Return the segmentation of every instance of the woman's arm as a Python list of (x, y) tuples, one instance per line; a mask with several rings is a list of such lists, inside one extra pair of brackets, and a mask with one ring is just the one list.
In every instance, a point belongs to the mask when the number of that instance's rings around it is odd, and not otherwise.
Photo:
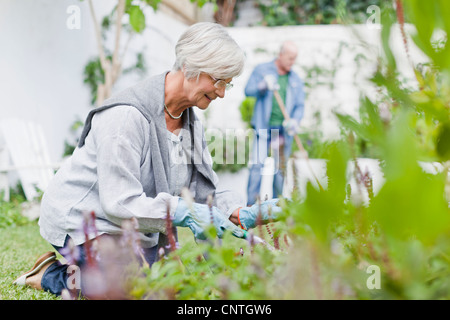
[(91, 135), (93, 133), (97, 155), (97, 163), (98, 185), (100, 202), (105, 214), (110, 221), (120, 226), (124, 220), (134, 217), (138, 220), (140, 231), (145, 232), (165, 232), (165, 220), (168, 204), (174, 212), (178, 201), (178, 197), (174, 197), (167, 193), (161, 193), (153, 198), (146, 195), (143, 189), (142, 180), (151, 178), (153, 173), (149, 172), (149, 176), (141, 176), (141, 164), (149, 149), (146, 145), (146, 138), (149, 133), (148, 122), (134, 107), (114, 107), (98, 113), (94, 116)]

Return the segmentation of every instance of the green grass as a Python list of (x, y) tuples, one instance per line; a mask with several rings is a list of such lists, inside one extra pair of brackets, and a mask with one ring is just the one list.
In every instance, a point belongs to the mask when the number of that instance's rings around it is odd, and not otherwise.
[[(6, 227), (0, 227), (0, 300), (56, 300), (60, 298), (46, 292), (26, 287), (20, 287), (12, 284), (15, 279), (23, 273), (30, 269), (40, 255), (48, 251), (56, 251), (51, 245), (40, 236), (39, 227), (36, 221), (32, 222), (24, 222), (22, 220), (20, 224), (14, 223)], [(179, 233), (180, 243), (194, 245), (194, 241), (189, 229), (185, 228), (180, 228)]]
[[(0, 208), (0, 249), (0, 300), (57, 300), (61, 298), (50, 293), (30, 288), (13, 285), (14, 280), (32, 267), (39, 256), (48, 251), (55, 251), (55, 249), (45, 240), (40, 236), (39, 227), (36, 220), (31, 222), (26, 218), (21, 215), (21, 211), (19, 207), (20, 203), (14, 205), (6, 203), (1, 203)], [(181, 246), (186, 246), (191, 247), (196, 245), (191, 231), (187, 228), (178, 228), (178, 237)], [(238, 242), (236, 245), (237, 249), (242, 243)], [(237, 239), (234, 241), (243, 241)]]
[(19, 287), (11, 283), (23, 273), (30, 269), (33, 265), (38, 257), (45, 252), (54, 250), (54, 248), (39, 235), (39, 227), (36, 222), (31, 222), (20, 226), (9, 226), (4, 228), (0, 228), (0, 300), (54, 300), (59, 298), (49, 293), (25, 287)]

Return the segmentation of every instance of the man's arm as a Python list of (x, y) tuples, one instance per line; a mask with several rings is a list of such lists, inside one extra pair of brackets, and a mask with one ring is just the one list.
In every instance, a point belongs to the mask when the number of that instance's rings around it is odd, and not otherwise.
[(266, 91), (267, 89), (267, 85), (265, 84), (264, 77), (261, 66), (257, 66), (253, 71), (249, 79), (245, 88), (245, 95), (248, 96), (256, 97), (260, 95)]

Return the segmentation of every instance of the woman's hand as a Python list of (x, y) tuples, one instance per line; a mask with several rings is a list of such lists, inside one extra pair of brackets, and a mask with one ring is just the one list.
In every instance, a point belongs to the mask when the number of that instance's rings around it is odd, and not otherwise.
[(277, 204), (279, 200), (278, 198), (266, 201), (265, 201), (260, 204), (255, 204), (250, 207), (243, 207), (235, 210), (230, 217), (230, 221), (237, 225), (239, 225), (242, 229), (247, 230), (256, 226), (258, 218), (258, 215), (261, 215), (261, 223), (267, 223), (277, 219), (278, 213), (282, 210)]
[(206, 240), (205, 230), (209, 225), (213, 224), (217, 232), (217, 236), (221, 238), (226, 230), (230, 231), (235, 236), (239, 238), (246, 238), (246, 232), (235, 225), (222, 214), (217, 207), (210, 207), (204, 204), (194, 203), (189, 207), (185, 201), (180, 197), (173, 221), (174, 226), (186, 227), (190, 228), (196, 238)]

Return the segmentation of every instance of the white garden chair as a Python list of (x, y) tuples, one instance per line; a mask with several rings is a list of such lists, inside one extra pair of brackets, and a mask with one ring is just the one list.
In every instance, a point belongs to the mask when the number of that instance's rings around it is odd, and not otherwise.
[(9, 202), (10, 173), (16, 173), (17, 177), (20, 181), (26, 197), (30, 201), (39, 195), (39, 190), (45, 190), (50, 180), (54, 175), (54, 170), (58, 168), (60, 164), (51, 164), (46, 141), (41, 125), (30, 121), (14, 118), (10, 119), (4, 119), (0, 121), (0, 191), (4, 192), (4, 200)]

